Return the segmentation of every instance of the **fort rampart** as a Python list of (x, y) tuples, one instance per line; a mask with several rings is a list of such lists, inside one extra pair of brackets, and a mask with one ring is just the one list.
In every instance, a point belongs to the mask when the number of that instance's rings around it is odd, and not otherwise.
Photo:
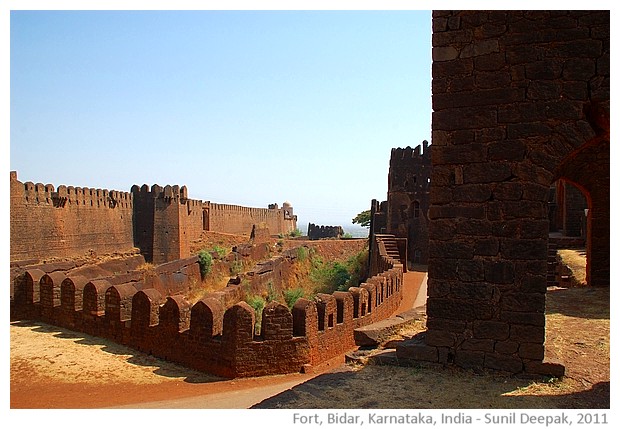
[(340, 226), (332, 226), (316, 225), (309, 222), (307, 234), (310, 240), (315, 240), (327, 238), (339, 238), (344, 236), (344, 229)]
[(287, 216), (284, 208), (252, 208), (235, 205), (207, 202), (204, 209), (208, 211), (209, 230), (234, 234), (248, 234), (252, 229), (253, 225), (265, 224), (271, 233), (280, 234), (278, 233), (286, 234), (296, 229), (296, 218)]
[(102, 253), (124, 252), (133, 249), (133, 201), (131, 193), (69, 186), (60, 186), (56, 189), (53, 185), (29, 182), (23, 183), (17, 181), (16, 173), (11, 172), (10, 185), (10, 251), (11, 261), (17, 260), (40, 259), (52, 256), (61, 257), (84, 254), (92, 250)]
[(88, 253), (105, 254), (131, 251), (137, 247), (147, 261), (157, 264), (190, 256), (190, 243), (200, 238), (203, 231), (211, 231), (249, 235), (256, 224), (265, 224), (272, 234), (286, 234), (296, 229), (296, 219), (289, 204), (282, 208), (251, 208), (234, 205), (220, 204), (191, 199), (185, 186), (133, 186), (130, 192), (113, 191), (60, 185), (57, 190), (53, 185), (18, 181), (16, 172), (10, 172), (10, 261), (39, 260), (50, 258), (72, 258)]
[(196, 257), (157, 266), (153, 275), (146, 280), (133, 278), (131, 270), (116, 276), (89, 278), (80, 273), (59, 270), (50, 272), (35, 268), (25, 271), (15, 278), (14, 313), (112, 340), (158, 357), (199, 370), (226, 377), (243, 377), (298, 372), (337, 356), (355, 347), (353, 329), (390, 317), (397, 309), (402, 297), (402, 264), (383, 253), (382, 272), (349, 291), (318, 295), (312, 300), (300, 298), (291, 309), (273, 300), (263, 309), (260, 336), (254, 334), (255, 314), (253, 309), (243, 301), (228, 306), (226, 301), (242, 295), (242, 285), (231, 285), (223, 292), (207, 294), (192, 305), (183, 294), (200, 273)]

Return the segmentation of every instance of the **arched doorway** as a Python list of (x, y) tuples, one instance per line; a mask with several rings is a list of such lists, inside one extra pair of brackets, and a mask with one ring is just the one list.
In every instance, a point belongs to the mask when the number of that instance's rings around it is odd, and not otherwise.
[[(565, 156), (555, 170), (555, 183), (563, 187), (564, 195), (564, 210), (557, 210), (563, 217), (562, 223), (564, 236), (576, 236), (577, 228), (581, 228), (581, 233), (585, 241), (586, 255), (586, 281), (589, 286), (610, 286), (610, 199), (609, 195), (610, 183), (610, 147), (608, 138), (595, 139), (581, 146)], [(576, 196), (576, 189), (583, 197), (586, 202), (582, 203)], [(581, 226), (577, 219), (581, 215)]]

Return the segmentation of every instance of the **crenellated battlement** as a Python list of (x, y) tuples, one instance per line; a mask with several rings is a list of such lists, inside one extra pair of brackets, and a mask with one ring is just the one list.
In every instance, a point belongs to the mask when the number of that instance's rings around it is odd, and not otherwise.
[[(358, 287), (345, 292), (318, 295), (312, 300), (302, 298), (290, 309), (281, 303), (271, 302), (263, 309), (260, 335), (255, 335), (256, 318), (253, 310), (247, 303), (240, 301), (225, 307), (220, 293), (209, 293), (192, 305), (177, 290), (162, 293), (162, 288), (142, 282), (118, 283), (111, 279), (98, 278), (92, 279), (60, 271), (45, 273), (37, 269), (24, 271), (15, 281), (15, 310), (35, 319), (110, 339), (156, 356), (225, 377), (241, 377), (296, 372), (309, 365), (316, 365), (354, 348), (353, 329), (390, 317), (398, 307), (402, 296), (402, 265), (386, 257), (385, 271), (368, 279)], [(155, 268), (159, 274), (179, 272), (198, 264), (196, 258)]]
[(391, 151), (391, 158), (392, 162), (397, 162), (400, 160), (405, 160), (413, 158), (430, 159), (430, 154), (428, 141), (424, 140), (421, 145), (418, 145), (414, 148), (409, 147), (403, 148), (393, 148)]
[(103, 207), (108, 208), (132, 208), (133, 201), (132, 194), (128, 192), (95, 188), (60, 185), (56, 188), (51, 184), (34, 183), (29, 181), (23, 183), (18, 180), (16, 172), (10, 175), (11, 183), (11, 198), (20, 198), (23, 203), (30, 205), (51, 205), (57, 208), (76, 206), (99, 208)]
[(153, 184), (133, 185), (130, 192), (61, 185), (56, 189), (53, 185), (29, 182), (22, 183), (17, 180), (17, 172), (11, 171), (10, 176), (11, 232), (11, 261), (27, 260), (33, 258), (74, 257), (93, 252), (108, 253), (138, 248), (148, 261), (158, 263), (188, 257), (191, 242), (199, 239), (203, 231), (211, 231), (249, 235), (254, 225), (265, 224), (272, 234), (287, 234), (296, 229), (297, 219), (289, 202), (285, 202), (281, 209), (272, 204), (267, 208), (257, 208), (190, 199), (187, 186)]
[(310, 240), (315, 240), (327, 238), (339, 238), (344, 236), (344, 229), (340, 226), (332, 226), (316, 225), (309, 222), (307, 234)]
[(34, 183), (30, 181), (23, 183), (18, 180), (16, 171), (10, 173), (10, 255), (11, 261), (79, 256), (94, 252), (99, 253), (130, 252), (134, 247), (132, 231), (134, 203), (131, 193), (121, 191), (62, 185), (56, 187), (51, 184)]
[(384, 231), (397, 237), (408, 240), (407, 249), (408, 259), (410, 263), (426, 264), (428, 257), (428, 211), (430, 204), (430, 196), (432, 165), (432, 148), (425, 139), (421, 144), (414, 148), (408, 147), (404, 149), (398, 148), (392, 149), (389, 167), (388, 180), (388, 196), (386, 204), (386, 210), (382, 212), (385, 218), (378, 219), (382, 225), (377, 225), (376, 232)]
[(134, 185), (131, 188), (131, 193), (138, 197), (145, 198), (172, 200), (179, 201), (183, 203), (188, 199), (188, 191), (186, 186), (172, 185), (161, 186), (157, 184), (154, 184), (150, 187), (144, 183), (141, 187)]

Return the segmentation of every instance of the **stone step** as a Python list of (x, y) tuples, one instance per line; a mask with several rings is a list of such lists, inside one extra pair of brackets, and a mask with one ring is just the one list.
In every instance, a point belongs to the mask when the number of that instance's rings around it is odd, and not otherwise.
[(395, 334), (402, 329), (414, 324), (417, 320), (423, 320), (425, 313), (424, 307), (418, 307), (392, 317), (354, 330), (354, 337), (356, 345), (362, 347), (377, 347), (386, 341), (391, 336)]

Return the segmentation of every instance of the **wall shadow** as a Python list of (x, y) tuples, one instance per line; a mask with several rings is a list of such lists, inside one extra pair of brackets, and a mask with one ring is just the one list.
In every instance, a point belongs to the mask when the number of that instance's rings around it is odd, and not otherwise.
[[(582, 391), (571, 394), (527, 394), (533, 381), (521, 378), (477, 374), (453, 368), (439, 369), (396, 367), (370, 365), (358, 370), (323, 374), (254, 405), (253, 409), (466, 409), (594, 409), (610, 407), (610, 382), (602, 382)], [(553, 391), (556, 381), (539, 381), (543, 386), (538, 390)]]
[(561, 288), (548, 290), (546, 300), (546, 314), (560, 314), (573, 317), (588, 319), (610, 319), (610, 289), (605, 287), (585, 287), (583, 288)]

